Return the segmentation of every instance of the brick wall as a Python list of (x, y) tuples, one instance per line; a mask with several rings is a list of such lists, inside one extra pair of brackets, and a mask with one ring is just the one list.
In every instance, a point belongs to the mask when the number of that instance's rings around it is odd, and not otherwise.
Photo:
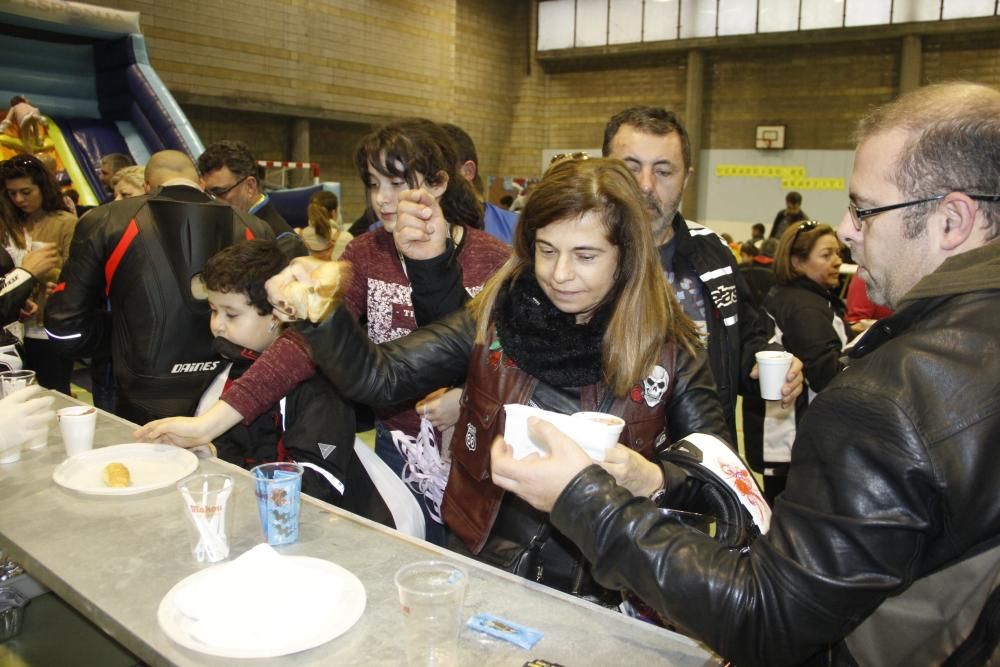
[(711, 54), (706, 60), (704, 149), (754, 148), (755, 125), (786, 125), (786, 148), (805, 149), (853, 149), (852, 135), (857, 122), (871, 106), (886, 102), (896, 94), (899, 71), (899, 43), (808, 46), (746, 49), (740, 52), (723, 52)]
[[(534, 58), (536, 3), (532, 0), (332, 0), (323, 2), (251, 0), (196, 1), (104, 0), (97, 4), (140, 11), (153, 65), (190, 116), (205, 142), (225, 137), (244, 138), (262, 157), (287, 158), (292, 116), (311, 118), (311, 158), (323, 164), (323, 178), (343, 182), (345, 214), (356, 218), (365, 200), (351, 161), (354, 145), (371, 127), (392, 118), (418, 115), (462, 125), (478, 143), (483, 175), (538, 175), (543, 148), (598, 146), (606, 119), (630, 104), (658, 104), (685, 112), (686, 55), (682, 52), (636, 58), (634, 62), (569, 66), (545, 72)], [(786, 47), (758, 47), (706, 52), (703, 148), (749, 148), (755, 124), (786, 123), (790, 148), (849, 149), (854, 123), (870, 107), (895, 96), (900, 66), (900, 40), (878, 38), (864, 42)], [(1000, 42), (994, 33), (924, 38), (923, 80), (928, 82), (960, 77), (1000, 85)]]

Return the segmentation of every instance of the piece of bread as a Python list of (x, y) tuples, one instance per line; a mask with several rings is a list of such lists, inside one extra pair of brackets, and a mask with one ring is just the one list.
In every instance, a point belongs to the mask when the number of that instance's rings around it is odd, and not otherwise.
[(310, 285), (296, 281), (287, 282), (282, 289), (284, 298), (295, 311), (296, 315), (302, 316), (314, 323), (319, 323), (326, 319), (335, 308), (339, 301), (338, 296), (344, 276), (343, 264), (339, 262), (324, 262), (309, 275), (314, 284)]
[(113, 462), (106, 465), (103, 470), (103, 478), (105, 486), (116, 488), (122, 488), (130, 486), (131, 482), (129, 470), (124, 464)]

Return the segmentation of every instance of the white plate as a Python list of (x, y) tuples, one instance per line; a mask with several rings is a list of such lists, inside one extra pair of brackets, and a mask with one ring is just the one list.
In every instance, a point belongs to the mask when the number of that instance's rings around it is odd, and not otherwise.
[[(77, 492), (94, 495), (133, 495), (169, 486), (194, 472), (198, 466), (198, 458), (190, 451), (170, 445), (135, 443), (128, 443), (85, 451), (69, 458), (56, 467), (52, 477), (56, 484)], [(132, 483), (129, 487), (107, 487), (103, 480), (103, 470), (106, 465), (113, 462), (122, 463), (128, 468)]]
[(267, 605), (272, 603), (267, 594), (267, 587), (288, 585), (290, 581), (308, 581), (309, 585), (297, 587), (295, 602), (283, 619), (284, 627), (273, 626), (273, 637), (256, 634), (245, 642), (234, 641), (228, 646), (213, 645), (196, 638), (196, 620), (181, 613), (176, 604), (177, 595), (184, 589), (215, 575), (227, 564), (200, 571), (186, 578), (171, 588), (159, 605), (157, 616), (160, 627), (169, 638), (186, 648), (213, 656), (232, 658), (266, 658), (282, 656), (313, 648), (334, 639), (351, 628), (361, 616), (366, 606), (366, 594), (363, 584), (354, 574), (334, 563), (316, 558), (297, 556), (282, 556), (281, 575), (247, 582), (256, 592), (250, 605)]

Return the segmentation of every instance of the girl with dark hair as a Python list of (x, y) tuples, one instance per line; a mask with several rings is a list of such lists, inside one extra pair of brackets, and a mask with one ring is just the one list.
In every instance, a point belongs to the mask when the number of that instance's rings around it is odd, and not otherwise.
[(37, 277), (41, 284), (33, 299), (38, 306), (24, 323), (24, 341), (26, 356), (26, 367), (35, 370), (39, 385), (69, 394), (73, 361), (57, 353), (51, 344), (43, 327), (44, 309), (46, 298), (68, 256), (76, 219), (67, 209), (63, 196), (52, 172), (35, 156), (21, 155), (0, 163), (0, 182), (3, 186), (0, 196), (11, 219), (9, 236), (22, 253), (54, 245), (60, 256), (56, 267)]
[[(353, 275), (345, 300), (352, 314), (366, 326), (369, 339), (376, 344), (394, 340), (454, 310), (481, 289), (487, 278), (503, 264), (510, 251), (504, 244), (478, 229), (482, 219), (482, 208), (469, 182), (456, 172), (457, 157), (451, 138), (435, 123), (422, 119), (408, 119), (384, 126), (361, 140), (354, 161), (367, 190), (368, 205), (383, 226), (350, 242), (341, 259), (351, 263)], [(433, 417), (426, 408), (419, 415), (412, 400), (376, 411), (376, 452), (413, 489), (425, 510), (428, 540), (442, 545), (445, 541), (439, 506), (448, 468), (436, 451), (429, 451), (426, 432), (421, 440), (422, 416), (435, 420), (444, 430), (456, 416), (460, 389), (432, 399)], [(396, 233), (400, 194), (408, 190), (424, 190), (440, 207), (448, 228), (444, 254), (422, 259), (407, 235)], [(431, 298), (420, 300), (413, 292), (411, 280), (435, 285), (430, 289)], [(453, 415), (450, 420), (442, 416), (451, 406)], [(435, 442), (442, 443), (441, 432), (435, 432)], [(449, 274), (446, 264), (458, 270)]]

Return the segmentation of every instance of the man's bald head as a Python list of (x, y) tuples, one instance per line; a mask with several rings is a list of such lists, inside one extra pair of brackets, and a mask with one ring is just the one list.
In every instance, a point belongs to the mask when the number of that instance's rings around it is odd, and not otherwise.
[(150, 158), (145, 171), (145, 179), (148, 189), (159, 187), (169, 180), (182, 178), (197, 184), (198, 180), (198, 174), (194, 164), (189, 156), (182, 152), (174, 150), (166, 150), (153, 154)]

